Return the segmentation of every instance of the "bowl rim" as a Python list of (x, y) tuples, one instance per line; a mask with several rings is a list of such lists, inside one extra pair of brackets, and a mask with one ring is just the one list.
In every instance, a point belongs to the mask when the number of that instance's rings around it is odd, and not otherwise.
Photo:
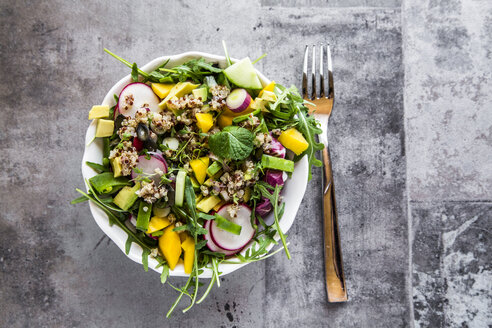
[[(284, 189), (292, 189), (290, 194), (286, 192), (282, 193), (284, 200), (289, 197), (280, 225), (281, 229), (285, 233), (289, 230), (294, 221), (307, 187), (308, 173), (308, 161), (306, 155), (296, 163), (294, 171), (291, 178), (286, 181)], [(126, 232), (116, 225), (110, 226), (107, 214), (89, 200), (89, 205), (92, 216), (100, 228), (118, 247), (126, 256), (137, 263), (142, 264), (142, 254), (143, 250), (139, 244), (132, 243), (128, 255), (125, 251), (127, 236)], [(97, 173), (86, 165), (86, 161), (102, 163), (102, 142), (98, 139), (94, 140), (96, 120), (93, 120), (86, 131), (84, 154), (82, 160), (82, 173), (84, 182)], [(140, 68), (147, 73), (152, 71), (168, 59), (172, 66), (194, 58), (203, 58), (209, 62), (217, 62), (222, 68), (225, 64), (225, 57), (197, 51), (189, 51), (177, 55), (163, 56), (154, 59)], [(132, 82), (130, 73), (113, 85), (104, 98), (102, 104), (111, 106), (115, 105), (114, 94), (119, 94), (123, 87)], [(222, 277), (250, 263), (246, 263), (230, 264), (220, 263), (219, 268)], [(179, 276), (188, 277), (182, 264), (178, 263), (174, 270), (168, 272), (170, 276)], [(161, 274), (163, 268), (156, 268), (159, 262), (149, 255), (148, 262), (148, 267)], [(201, 278), (211, 278), (213, 271), (207, 266), (199, 276)], [(267, 85), (271, 81), (256, 69), (259, 78), (263, 86)], [(240, 253), (244, 253), (251, 246), (252, 240)], [(278, 241), (280, 236), (277, 234), (273, 237)], [(275, 245), (271, 244), (268, 248), (268, 251)], [(231, 61), (235, 62), (238, 60), (231, 57)], [(86, 183), (86, 191), (89, 188)]]

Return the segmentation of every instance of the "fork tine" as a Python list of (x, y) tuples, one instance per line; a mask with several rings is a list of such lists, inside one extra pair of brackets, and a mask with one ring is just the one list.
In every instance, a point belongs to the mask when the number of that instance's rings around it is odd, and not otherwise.
[(302, 78), (302, 92), (303, 98), (307, 98), (308, 94), (308, 89), (307, 91), (308, 84), (307, 79), (308, 59), (308, 46), (306, 45), (304, 57), (303, 67)]
[(333, 76), (332, 63), (330, 46), (328, 44), (327, 46), (327, 58), (328, 78), (328, 93), (327, 97), (330, 98), (334, 98), (334, 85)]
[(316, 85), (316, 45), (313, 45), (312, 50), (313, 48), (312, 59), (312, 67), (311, 78), (312, 82), (311, 99), (313, 100), (317, 98)]
[(324, 47), (322, 44), (320, 47), (320, 65), (319, 69), (320, 75), (319, 79), (320, 85), (320, 98), (323, 98), (325, 95), (325, 89), (324, 72), (324, 68), (323, 64), (324, 58)]

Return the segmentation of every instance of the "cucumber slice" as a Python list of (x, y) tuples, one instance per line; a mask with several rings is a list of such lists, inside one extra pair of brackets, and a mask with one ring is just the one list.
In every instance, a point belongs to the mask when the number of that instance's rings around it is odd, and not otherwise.
[(229, 80), (239, 87), (250, 89), (262, 89), (262, 85), (253, 66), (248, 56), (240, 61), (230, 66), (223, 71)]
[(261, 163), (263, 167), (263, 168), (267, 168), (279, 170), (289, 172), (293, 172), (294, 170), (294, 162), (289, 160), (284, 159), (277, 157), (267, 155), (263, 154), (261, 159)]
[(179, 170), (179, 171), (176, 178), (175, 201), (175, 205), (181, 207), (183, 206), (184, 196), (185, 187), (186, 173), (184, 170)]

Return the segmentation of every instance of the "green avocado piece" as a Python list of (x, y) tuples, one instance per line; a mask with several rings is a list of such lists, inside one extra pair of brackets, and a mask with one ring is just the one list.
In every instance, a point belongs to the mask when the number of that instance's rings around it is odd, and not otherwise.
[(207, 101), (208, 93), (208, 91), (206, 87), (202, 87), (197, 89), (192, 90), (193, 95), (196, 99), (200, 98), (202, 102), (203, 102)]
[(207, 168), (207, 175), (210, 177), (212, 177), (219, 172), (222, 168), (221, 162), (215, 161)]
[(122, 168), (121, 159), (120, 157), (116, 157), (110, 160), (110, 161), (113, 171), (114, 177), (120, 177), (122, 174)]
[(164, 100), (162, 100), (159, 104), (159, 108), (162, 109), (166, 109), (167, 107), (167, 103), (171, 98), (175, 97), (179, 98), (183, 96), (192, 92), (192, 90), (196, 89), (199, 85), (188, 82), (179, 82), (174, 86)]
[(137, 194), (136, 193), (140, 188), (140, 183), (138, 182), (132, 187), (127, 186), (120, 190), (113, 200), (113, 203), (125, 211), (128, 211), (138, 198)]
[(114, 122), (113, 120), (99, 119), (97, 122), (95, 137), (108, 137), (112, 136), (114, 128)]
[(218, 197), (214, 195), (210, 195), (212, 196), (209, 196), (200, 200), (196, 206), (197, 209), (202, 212), (207, 213), (215, 206), (221, 202), (221, 199)]

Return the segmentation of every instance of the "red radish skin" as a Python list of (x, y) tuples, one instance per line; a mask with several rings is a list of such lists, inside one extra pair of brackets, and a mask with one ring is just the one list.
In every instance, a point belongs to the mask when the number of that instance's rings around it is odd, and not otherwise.
[[(141, 155), (138, 159), (138, 163), (136, 167), (141, 170), (143, 174), (148, 175), (153, 175), (152, 179), (154, 180), (155, 184), (159, 184), (161, 178), (155, 173), (155, 169), (160, 169), (163, 173), (167, 173), (167, 164), (161, 154), (155, 153), (150, 153), (149, 151), (150, 159), (147, 159), (145, 155)], [(131, 175), (132, 179), (135, 179), (140, 175), (133, 170)]]
[(248, 108), (251, 103), (252, 99), (248, 92), (244, 89), (234, 89), (229, 95), (226, 99), (226, 103), (229, 109), (234, 112), (238, 113), (242, 112)]
[(139, 152), (143, 149), (144, 145), (144, 144), (141, 140), (136, 137), (134, 137), (133, 140), (133, 145), (136, 149), (138, 153)]
[(118, 112), (126, 117), (134, 117), (138, 109), (143, 108), (147, 108), (153, 112), (159, 112), (159, 108), (158, 105), (160, 100), (157, 96), (153, 91), (150, 86), (140, 82), (135, 82), (127, 85), (121, 92), (119, 96), (119, 100), (117, 106)]
[(204, 235), (205, 240), (207, 240), (207, 244), (206, 244), (210, 251), (222, 253), (228, 256), (236, 254), (239, 250), (233, 251), (229, 251), (221, 248), (215, 244), (211, 237), (210, 229), (210, 225), (211, 221), (206, 221), (204, 227), (208, 232), (208, 233)]
[(233, 206), (233, 204), (225, 204), (217, 213), (227, 219), (241, 226), (242, 228), (240, 235), (235, 235), (222, 229), (218, 228), (216, 223), (214, 220), (211, 224), (210, 230), (212, 239), (215, 244), (221, 248), (230, 251), (239, 251), (247, 245), (253, 237), (255, 233), (255, 230), (251, 224), (251, 210), (246, 204), (239, 204), (239, 207), (236, 218), (230, 216), (227, 210), (229, 206)]

